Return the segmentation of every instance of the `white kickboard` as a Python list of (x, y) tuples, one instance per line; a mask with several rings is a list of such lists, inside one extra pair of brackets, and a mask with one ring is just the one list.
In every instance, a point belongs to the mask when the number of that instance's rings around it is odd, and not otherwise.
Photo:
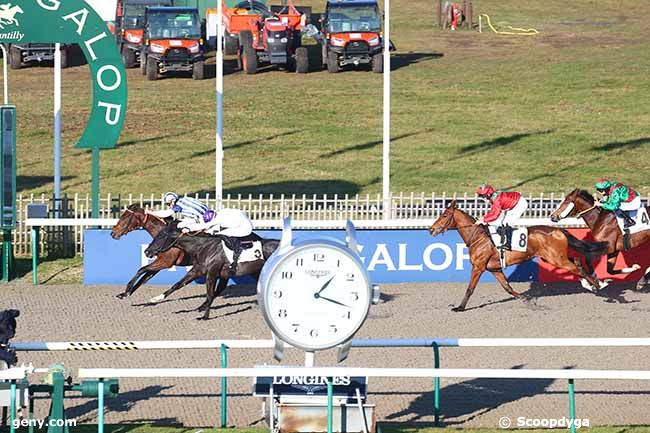
[[(523, 252), (527, 252), (528, 236), (528, 229), (525, 227), (518, 227), (513, 231), (512, 238), (512, 251)], [(495, 246), (501, 246), (501, 236), (496, 231), (498, 227), (494, 226), (489, 226), (490, 235)]]
[[(262, 244), (260, 241), (254, 241), (252, 248), (242, 250), (242, 252), (239, 258), (238, 263), (250, 262), (263, 259)], [(229, 261), (232, 263), (233, 259), (233, 251), (229, 249), (222, 240), (222, 246), (225, 253)]]
[[(629, 213), (631, 217), (635, 220), (636, 224), (629, 228), (630, 234), (632, 234), (647, 230), (650, 230), (650, 219), (648, 215), (645, 207), (643, 207), (637, 211)], [(626, 232), (625, 231), (624, 224), (624, 219), (615, 214), (616, 216), (617, 222), (622, 233)]]

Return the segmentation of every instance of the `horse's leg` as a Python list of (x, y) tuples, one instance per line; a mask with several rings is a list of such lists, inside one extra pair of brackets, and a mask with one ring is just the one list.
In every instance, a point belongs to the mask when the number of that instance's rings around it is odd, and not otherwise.
[(141, 268), (137, 271), (135, 275), (127, 284), (126, 288), (124, 292), (117, 295), (117, 298), (122, 299), (132, 295), (139, 287), (156, 275), (159, 270), (154, 270), (150, 269), (151, 264)]
[(162, 294), (159, 295), (150, 299), (148, 303), (155, 304), (160, 303), (172, 294), (201, 276), (201, 272), (195, 269), (197, 267), (193, 266), (182, 278)]
[(518, 292), (516, 291), (512, 288), (507, 280), (506, 276), (504, 275), (503, 271), (499, 270), (500, 271), (492, 271), (493, 274), (497, 280), (504, 289), (505, 291), (511, 295), (516, 298), (520, 298), (523, 296)]
[(601, 286), (599, 280), (591, 274), (587, 274), (582, 267), (581, 264), (579, 265), (574, 261), (569, 260), (566, 255), (561, 255), (557, 256), (549, 256), (544, 258), (548, 263), (552, 265), (566, 270), (587, 280), (590, 285), (595, 289), (591, 290), (585, 286), (586, 289), (591, 291), (598, 290)]
[(645, 271), (644, 275), (643, 276), (637, 283), (635, 290), (640, 291), (649, 283), (650, 279), (650, 267), (648, 267)]
[(218, 277), (217, 273), (211, 270), (208, 273), (206, 277), (206, 299), (202, 305), (198, 309), (198, 311), (204, 311), (204, 315), (196, 320), (208, 320), (209, 316), (210, 308), (213, 302), (216, 295), (215, 286), (217, 282)]
[(452, 311), (459, 312), (464, 311), (469, 300), (469, 299), (473, 293), (478, 282), (480, 277), (484, 271), (480, 269), (474, 265), (472, 269), (470, 280), (468, 287), (467, 287), (465, 295), (460, 305), (452, 309)]
[(619, 270), (615, 269), (616, 262), (619, 252), (611, 253), (607, 255), (607, 271), (610, 275), (625, 274), (632, 273), (642, 268), (637, 264), (635, 264), (631, 267), (627, 267)]

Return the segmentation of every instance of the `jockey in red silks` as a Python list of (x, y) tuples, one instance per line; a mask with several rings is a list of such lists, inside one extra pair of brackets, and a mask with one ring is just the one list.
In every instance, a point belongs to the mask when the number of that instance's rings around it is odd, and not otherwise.
[(492, 207), (490, 211), (484, 216), (478, 219), (476, 224), (487, 224), (495, 226), (506, 225), (513, 225), (521, 216), (526, 211), (528, 203), (519, 192), (496, 191), (491, 185), (483, 184), (477, 189), (476, 194), (490, 203)]
[[(477, 220), (475, 224), (486, 224), (497, 227), (504, 226), (513, 226), (524, 213), (529, 205), (519, 192), (498, 191), (488, 184), (483, 184), (476, 190), (476, 194), (491, 204), (491, 210), (485, 215)], [(501, 234), (501, 247), (508, 246), (512, 229), (507, 227), (506, 230), (500, 229), (496, 231)]]

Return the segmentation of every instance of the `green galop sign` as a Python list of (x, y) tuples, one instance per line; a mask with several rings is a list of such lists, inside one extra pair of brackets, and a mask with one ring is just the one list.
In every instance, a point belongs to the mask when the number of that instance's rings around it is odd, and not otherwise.
[(127, 99), (126, 74), (114, 39), (104, 22), (91, 6), (82, 0), (0, 0), (0, 42), (12, 44), (33, 42), (48, 43), (57, 42), (78, 44), (83, 51), (88, 62), (91, 72), (93, 92), (93, 103), (91, 113), (85, 130), (76, 146), (77, 148), (100, 149), (115, 147), (121, 131), (126, 111)]

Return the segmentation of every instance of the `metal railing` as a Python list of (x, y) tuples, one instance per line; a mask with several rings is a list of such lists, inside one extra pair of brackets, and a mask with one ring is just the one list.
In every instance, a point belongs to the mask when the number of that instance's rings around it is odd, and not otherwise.
[[(221, 206), (243, 209), (255, 221), (279, 220), (290, 215), (294, 221), (344, 221), (348, 219), (370, 221), (384, 220), (383, 201), (380, 194), (372, 195), (286, 195), (226, 195)], [(391, 220), (435, 220), (455, 198), (459, 207), (474, 216), (483, 215), (488, 209), (488, 204), (471, 194), (427, 193), (395, 193), (391, 197)], [(14, 251), (16, 255), (26, 256), (31, 254), (31, 229), (26, 223), (28, 205), (34, 203), (47, 204), (50, 218), (63, 218), (86, 219), (91, 217), (91, 194), (64, 195), (59, 201), (58, 212), (53, 198), (47, 195), (18, 195), (17, 202), (18, 225), (13, 234)], [(88, 226), (78, 225), (59, 229), (49, 228), (42, 233), (39, 250), (47, 253), (62, 251), (73, 254), (82, 253), (84, 229)], [(125, 196), (108, 194), (100, 198), (100, 218), (118, 218), (125, 207), (135, 203), (143, 207), (160, 208), (162, 197), (158, 195), (130, 194)], [(565, 194), (545, 194), (534, 195), (530, 194), (526, 196), (529, 206), (523, 218), (546, 218), (561, 204)], [(208, 194), (194, 194), (193, 196), (204, 201), (212, 208), (216, 208), (217, 200)], [(650, 196), (642, 196), (644, 203), (650, 202)]]

